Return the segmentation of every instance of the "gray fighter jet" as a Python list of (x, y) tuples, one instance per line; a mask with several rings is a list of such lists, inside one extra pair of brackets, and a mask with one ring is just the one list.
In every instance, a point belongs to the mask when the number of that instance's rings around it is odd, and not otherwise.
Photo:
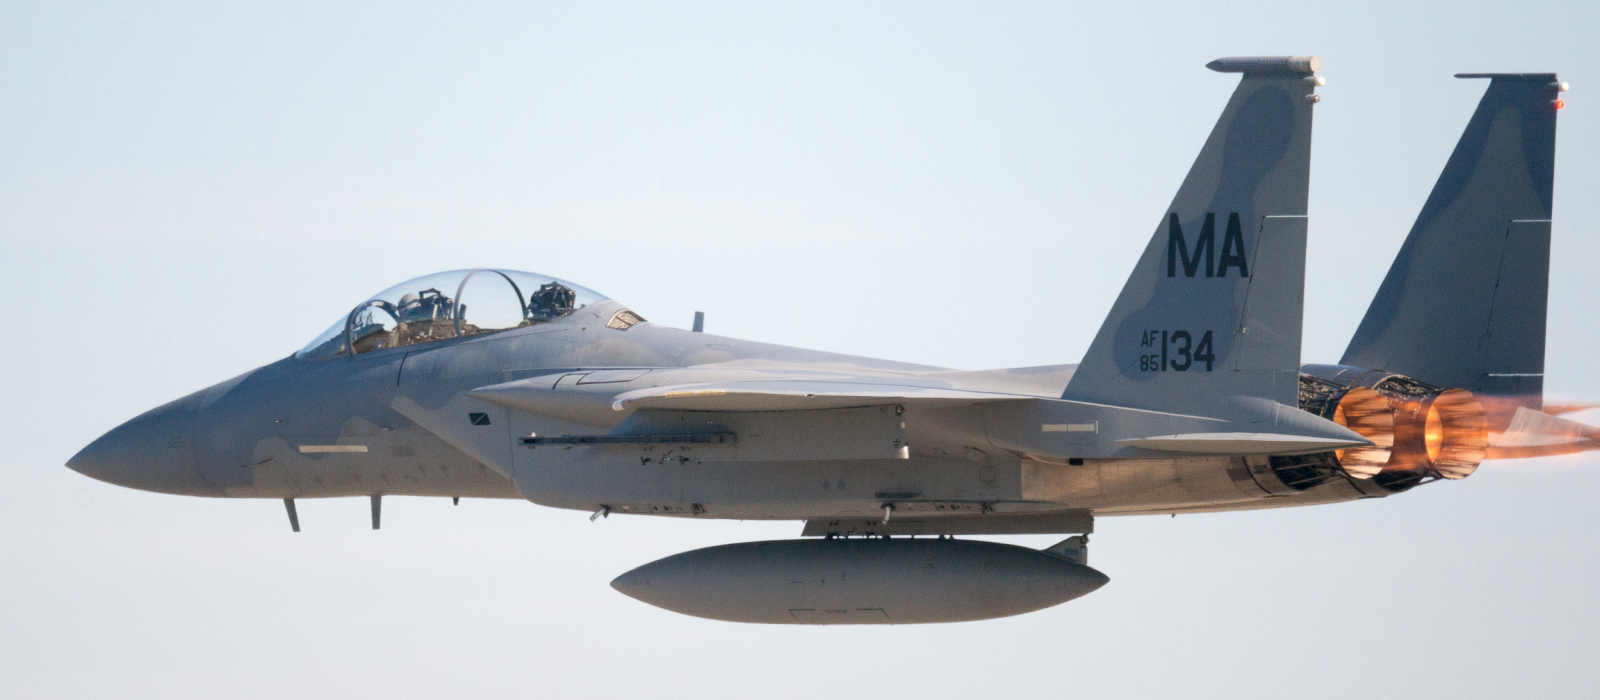
[[(296, 498), (369, 497), (376, 529), (383, 495), (520, 499), (585, 513), (805, 521), (801, 539), (727, 545), (678, 554), (623, 574), (612, 586), (640, 600), (681, 613), (744, 622), (873, 624), (976, 620), (1037, 610), (1086, 594), (1108, 580), (1087, 565), (1086, 539), (1096, 516), (1209, 512), (1320, 504), (1393, 495), (1432, 481), (1465, 478), (1488, 456), (1525, 456), (1591, 449), (1598, 431), (1541, 410), (1556, 99), (1565, 86), (1552, 74), (1483, 74), (1490, 86), (1340, 365), (1300, 364), (1312, 114), (1321, 84), (1316, 57), (1219, 58), (1207, 67), (1243, 77), (1080, 365), (962, 371), (748, 342), (649, 323), (619, 302), (567, 281), (511, 270), (458, 270), (405, 282), (359, 303), (299, 353), (135, 417), (84, 448), (67, 466), (106, 482), (168, 494), (282, 499), (297, 532)], [(954, 536), (1027, 533), (1078, 535), (1041, 551)]]

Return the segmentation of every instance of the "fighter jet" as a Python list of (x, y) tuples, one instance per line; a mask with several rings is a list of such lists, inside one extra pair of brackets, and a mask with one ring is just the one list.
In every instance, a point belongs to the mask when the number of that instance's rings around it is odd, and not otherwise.
[[(897, 624), (977, 620), (1036, 611), (1091, 592), (1109, 580), (1087, 564), (1087, 538), (1097, 517), (1263, 509), (1388, 497), (1428, 483), (1469, 477), (1485, 458), (1591, 450), (1600, 432), (1541, 411), (1555, 122), (1561, 83), (1554, 74), (1480, 74), (1490, 85), (1340, 364), (1301, 366), (1310, 133), (1321, 79), (1317, 57), (1250, 57), (1213, 60), (1207, 67), (1242, 78), (1080, 364), (981, 371), (964, 371), (770, 345), (650, 323), (622, 303), (563, 279), (501, 269), (456, 270), (404, 282), (353, 306), (300, 352), (137, 416), (84, 448), (66, 466), (109, 483), (175, 495), (281, 499), (297, 532), (296, 498), (369, 497), (376, 529), (383, 495), (519, 499), (589, 514), (804, 521), (800, 539), (733, 544), (678, 554), (622, 574), (612, 585), (627, 596), (680, 613), (722, 620), (797, 624)], [(1074, 534), (1044, 551), (963, 538), (970, 535)]]

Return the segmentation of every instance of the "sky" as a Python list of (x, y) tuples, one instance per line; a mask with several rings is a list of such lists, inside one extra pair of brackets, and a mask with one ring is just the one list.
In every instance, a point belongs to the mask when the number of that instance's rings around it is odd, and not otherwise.
[[(1600, 109), (1585, 96), (1600, 83), (1600, 4), (1468, 2), (780, 3), (0, 3), (0, 263), (10, 335), (0, 358), (0, 698), (563, 697), (618, 695), (803, 698), (957, 697), (1263, 698), (1591, 696), (1600, 654), (1600, 456), (1488, 463), (1467, 481), (1431, 485), (1393, 498), (1283, 511), (1100, 520), (1090, 559), (1112, 582), (1090, 596), (1032, 615), (976, 623), (878, 628), (750, 626), (678, 617), (608, 588), (615, 575), (665, 555), (711, 544), (797, 536), (800, 524), (604, 518), (512, 501), (387, 498), (383, 530), (370, 531), (365, 499), (301, 501), (302, 534), (291, 534), (280, 502), (178, 497), (112, 487), (62, 467), (81, 446), (139, 412), (291, 354), (373, 292), (444, 268), (503, 267), (562, 277), (622, 301), (651, 321), (685, 327), (703, 310), (708, 331), (740, 338), (966, 369), (1077, 362), (1238, 80), (1202, 67), (1217, 56), (1319, 54), (1328, 83), (1315, 117), (1304, 361), (1336, 362), (1485, 87), (1454, 72), (1556, 71), (1573, 84), (1558, 130), (1546, 389), (1552, 399), (1600, 400), (1592, 263), (1600, 257)], [(1053, 537), (992, 538), (1044, 548)]]

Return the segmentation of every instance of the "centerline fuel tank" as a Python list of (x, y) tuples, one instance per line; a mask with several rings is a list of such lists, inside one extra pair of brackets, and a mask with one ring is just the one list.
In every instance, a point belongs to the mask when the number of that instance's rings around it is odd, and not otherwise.
[(1103, 573), (1048, 552), (992, 542), (945, 539), (811, 539), (756, 542), (715, 546), (669, 556), (627, 572), (612, 582), (613, 588), (640, 601), (678, 613), (726, 621), (777, 624), (907, 624), (969, 621), (1011, 616), (1054, 606), (1098, 589), (1109, 580)]

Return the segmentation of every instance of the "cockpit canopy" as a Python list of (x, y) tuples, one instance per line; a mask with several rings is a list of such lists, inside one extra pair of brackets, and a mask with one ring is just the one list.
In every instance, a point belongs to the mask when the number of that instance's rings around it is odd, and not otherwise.
[(512, 270), (472, 269), (443, 272), (417, 278), (387, 289), (361, 303), (295, 355), (302, 359), (321, 359), (484, 334), (555, 321), (606, 297), (580, 286), (546, 276)]

